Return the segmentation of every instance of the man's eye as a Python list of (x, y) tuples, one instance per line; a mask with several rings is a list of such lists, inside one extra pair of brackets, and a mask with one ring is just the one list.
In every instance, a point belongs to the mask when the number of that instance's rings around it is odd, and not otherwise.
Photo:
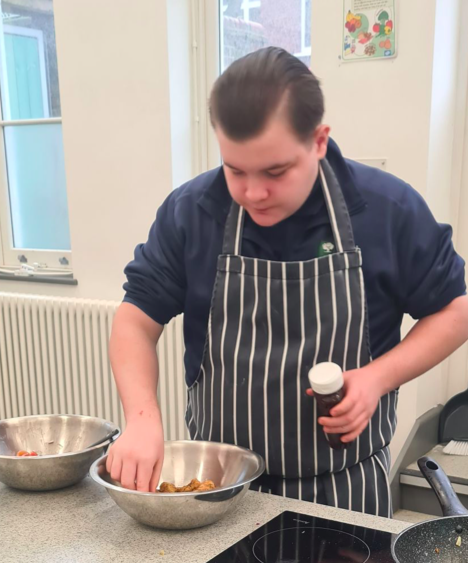
[(272, 173), (274, 172), (266, 172), (266, 175), (271, 178), (278, 178), (282, 176), (286, 173), (286, 170), (283, 170), (283, 171)]
[(244, 174), (242, 171), (233, 170), (231, 171), (233, 175), (238, 176), (240, 176)]

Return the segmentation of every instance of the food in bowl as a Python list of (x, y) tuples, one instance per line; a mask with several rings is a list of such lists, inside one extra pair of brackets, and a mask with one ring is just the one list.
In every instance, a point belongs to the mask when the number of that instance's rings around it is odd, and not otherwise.
[(200, 481), (211, 479), (215, 486), (214, 490), (203, 492), (188, 492), (175, 494), (156, 492), (154, 487), (151, 493), (123, 488), (120, 483), (111, 477), (106, 468), (107, 454), (94, 462), (90, 470), (90, 477), (98, 484), (105, 487), (110, 496), (123, 511), (140, 523), (160, 529), (173, 530), (185, 530), (203, 527), (212, 524), (232, 512), (247, 492), (251, 483), (263, 473), (265, 465), (262, 457), (250, 450), (229, 444), (198, 440), (164, 441), (164, 460), (160, 482), (164, 481), (177, 485), (186, 485), (196, 476)]
[(202, 482), (194, 478), (187, 485), (180, 487), (176, 487), (174, 484), (166, 482), (161, 483), (160, 487), (155, 492), (168, 493), (196, 492), (201, 492), (208, 491), (212, 490), (216, 488), (215, 484), (210, 480), (206, 480)]
[(21, 450), (17, 452), (16, 456), (19, 457), (27, 457), (34, 456), (32, 457), (38, 456), (38, 453), (34, 451), (29, 452), (24, 450)]

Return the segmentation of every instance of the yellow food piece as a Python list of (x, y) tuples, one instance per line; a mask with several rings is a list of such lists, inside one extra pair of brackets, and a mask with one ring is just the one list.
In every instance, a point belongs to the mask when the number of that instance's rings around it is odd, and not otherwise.
[(202, 483), (200, 483), (200, 485), (197, 490), (199, 492), (212, 490), (216, 487), (215, 486), (212, 480), (207, 480)]
[(176, 492), (192, 492), (198, 490), (198, 489), (201, 484), (197, 479), (192, 479), (190, 483), (188, 485), (180, 487), (178, 491)]
[(192, 479), (188, 484), (181, 487), (176, 487), (174, 484), (166, 482), (161, 483), (159, 490), (155, 492), (168, 493), (195, 492), (202, 492), (211, 490), (215, 488), (215, 484), (210, 480), (206, 480), (202, 482), (196, 479)]
[(176, 489), (176, 488), (173, 484), (165, 482), (164, 482), (160, 484), (159, 490), (160, 492), (169, 493), (177, 492)]

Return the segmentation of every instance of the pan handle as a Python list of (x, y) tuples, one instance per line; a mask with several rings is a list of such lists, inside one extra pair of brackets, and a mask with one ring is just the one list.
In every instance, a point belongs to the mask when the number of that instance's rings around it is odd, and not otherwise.
[(443, 512), (444, 516), (453, 516), (468, 515), (468, 510), (463, 506), (455, 492), (446, 474), (432, 458), (425, 456), (418, 460), (418, 465), (423, 475), (431, 486), (437, 496), (439, 502)]

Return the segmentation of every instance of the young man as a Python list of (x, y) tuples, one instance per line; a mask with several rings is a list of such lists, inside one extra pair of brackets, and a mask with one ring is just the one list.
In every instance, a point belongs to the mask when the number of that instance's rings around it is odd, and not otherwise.
[[(158, 364), (155, 348), (166, 322), (184, 312), (186, 379), (189, 399), (186, 418), (192, 439), (223, 441), (253, 449), (266, 459), (266, 473), (253, 487), (264, 491), (386, 516), (392, 514), (387, 475), (390, 467), (389, 444), (395, 430), (398, 387), (442, 361), (468, 338), (468, 302), (465, 294), (464, 263), (452, 247), (450, 226), (438, 225), (421, 197), (404, 182), (378, 170), (344, 159), (322, 121), (324, 104), (318, 81), (300, 61), (279, 48), (265, 48), (232, 64), (216, 82), (210, 100), (211, 117), (223, 158), (223, 166), (200, 176), (171, 193), (158, 212), (146, 243), (138, 246), (127, 270), (126, 296), (116, 316), (111, 343), (111, 361), (128, 423), (124, 434), (109, 451), (108, 470), (126, 487), (146, 491), (156, 489), (163, 459), (163, 431), (157, 399)], [(309, 388), (307, 373), (314, 364), (333, 360), (345, 370), (346, 396), (328, 418), (319, 418)], [(420, 320), (400, 344), (400, 327), (405, 312)], [(348, 449), (331, 451), (324, 433), (340, 433)]]

